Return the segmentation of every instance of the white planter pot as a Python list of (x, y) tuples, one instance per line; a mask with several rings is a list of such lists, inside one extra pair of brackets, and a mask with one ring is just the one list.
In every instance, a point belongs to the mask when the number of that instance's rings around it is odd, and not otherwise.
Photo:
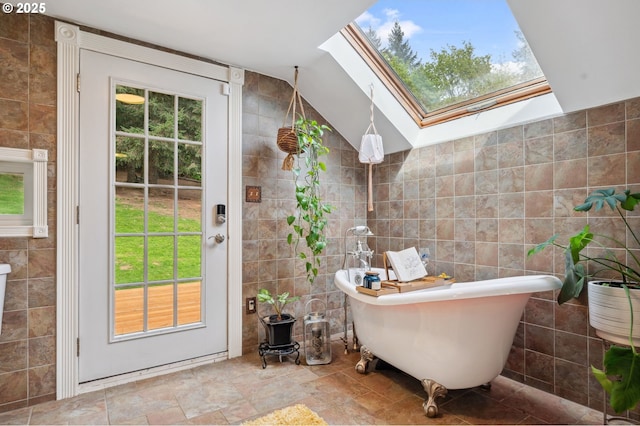
[[(629, 306), (629, 302), (623, 288), (599, 285), (599, 283), (608, 281), (601, 280), (588, 282), (589, 318), (590, 324), (596, 331), (598, 336), (610, 342), (625, 345), (629, 345), (629, 328), (631, 317)], [(634, 312), (633, 339), (633, 345), (640, 348), (640, 290), (636, 289), (630, 289), (630, 293)]]

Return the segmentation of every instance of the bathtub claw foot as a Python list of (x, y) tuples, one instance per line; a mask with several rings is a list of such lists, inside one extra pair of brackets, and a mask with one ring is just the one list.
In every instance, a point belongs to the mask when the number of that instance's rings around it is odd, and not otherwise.
[(360, 351), (361, 358), (358, 362), (355, 368), (357, 372), (361, 374), (365, 374), (367, 369), (368, 363), (374, 359), (374, 356), (372, 352), (368, 350), (365, 346), (361, 346)]
[(432, 418), (437, 416), (439, 412), (438, 406), (435, 401), (436, 398), (443, 397), (447, 394), (448, 390), (442, 385), (430, 379), (423, 379), (421, 382), (426, 393), (427, 393), (428, 399), (423, 402), (423, 408), (428, 418)]

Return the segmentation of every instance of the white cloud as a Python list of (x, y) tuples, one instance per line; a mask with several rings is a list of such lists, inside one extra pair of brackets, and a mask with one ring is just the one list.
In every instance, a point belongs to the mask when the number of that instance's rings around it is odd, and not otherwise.
[(383, 19), (377, 17), (366, 11), (355, 20), (360, 27), (366, 31), (371, 28), (376, 32), (382, 43), (383, 47), (387, 45), (388, 37), (395, 23), (398, 22), (404, 34), (405, 39), (409, 39), (414, 35), (423, 31), (422, 27), (411, 20), (400, 20), (401, 13), (396, 9), (384, 9), (383, 13), (385, 15)]
[(373, 16), (370, 12), (366, 11), (354, 21), (362, 28), (366, 30), (370, 27), (374, 29), (380, 25), (380, 19)]

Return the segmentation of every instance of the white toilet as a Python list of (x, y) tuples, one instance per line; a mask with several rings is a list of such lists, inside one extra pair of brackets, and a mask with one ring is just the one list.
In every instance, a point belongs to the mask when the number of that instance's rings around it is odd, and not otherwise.
[(6, 286), (7, 275), (11, 272), (11, 266), (8, 264), (0, 264), (0, 335), (2, 330), (2, 322), (4, 306), (4, 302)]

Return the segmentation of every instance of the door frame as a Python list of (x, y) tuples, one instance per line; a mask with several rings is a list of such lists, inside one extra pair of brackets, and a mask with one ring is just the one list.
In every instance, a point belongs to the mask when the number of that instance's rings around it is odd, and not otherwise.
[[(82, 392), (79, 382), (77, 353), (79, 316), (79, 228), (77, 222), (77, 211), (79, 203), (79, 89), (81, 85), (79, 74), (81, 48), (218, 80), (229, 83), (228, 120), (228, 161), (227, 198), (228, 212), (236, 212), (227, 216), (228, 238), (227, 277), (228, 299), (227, 303), (228, 317), (227, 324), (228, 344), (227, 359), (242, 355), (242, 129), (242, 88), (244, 81), (244, 69), (217, 65), (82, 31), (77, 25), (55, 21), (55, 38), (57, 45), (57, 220), (56, 281), (57, 285), (56, 376), (56, 399), (62, 399), (75, 396)], [(186, 368), (183, 364), (175, 368)], [(164, 372), (171, 371), (165, 367)], [(213, 362), (209, 359), (202, 362)]]

